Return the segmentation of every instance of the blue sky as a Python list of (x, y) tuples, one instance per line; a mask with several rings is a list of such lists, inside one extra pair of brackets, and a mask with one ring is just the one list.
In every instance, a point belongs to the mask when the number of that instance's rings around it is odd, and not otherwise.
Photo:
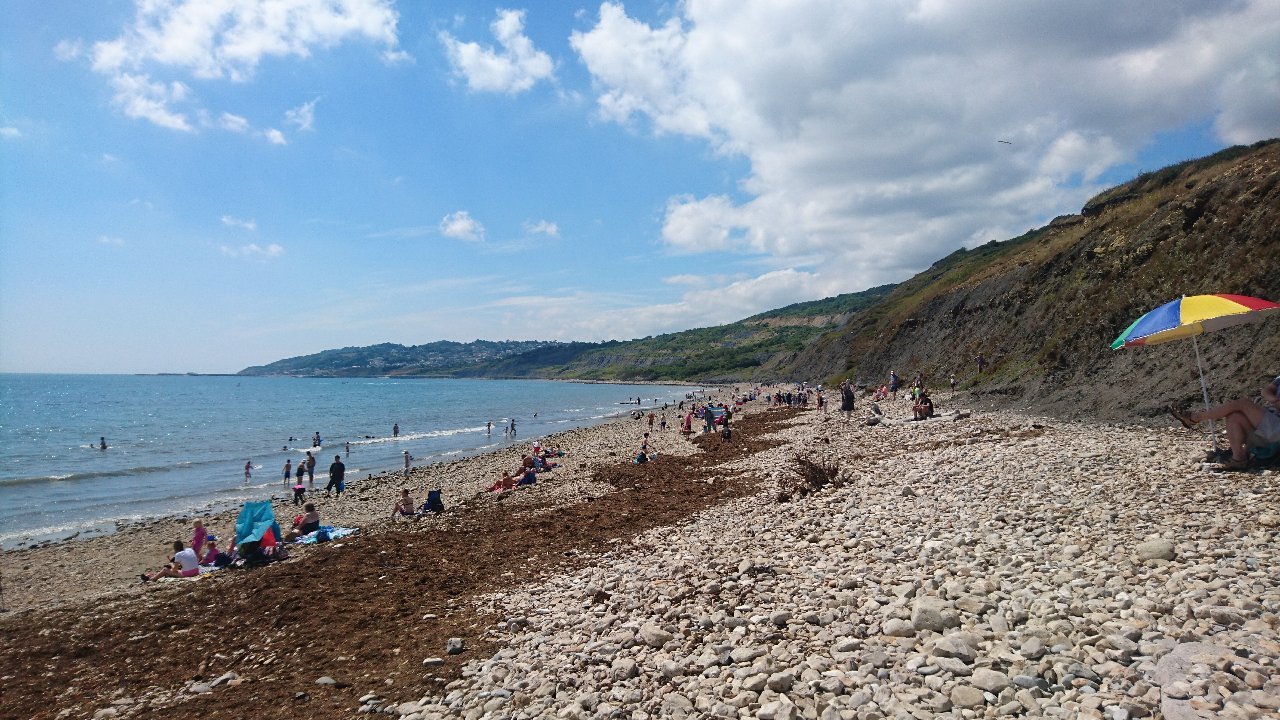
[(1280, 4), (1272, 0), (1229, 2), (770, 2), (765, 0), (509, 5), (378, 0), (110, 0), (94, 3), (14, 0), (0, 29), (0, 372), (222, 372), (342, 346), (477, 339), (620, 340), (732, 321), (762, 310), (904, 279), (956, 248), (1019, 235), (1140, 171), (1280, 134)]

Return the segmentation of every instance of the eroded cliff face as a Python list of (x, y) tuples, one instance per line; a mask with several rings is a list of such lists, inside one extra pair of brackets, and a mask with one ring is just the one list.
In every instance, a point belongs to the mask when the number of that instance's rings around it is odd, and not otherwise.
[[(1120, 351), (1111, 351), (1108, 344), (1141, 314), (1181, 295), (1233, 293), (1280, 301), (1280, 142), (1273, 141), (1152, 172), (1095, 198), (1078, 215), (1061, 217), (1042, 229), (1000, 247), (981, 247), (990, 256), (974, 261), (962, 253), (946, 259), (899, 288), (877, 312), (863, 313), (778, 368), (780, 373), (815, 378), (851, 376), (878, 383), (893, 368), (906, 378), (922, 370), (934, 385), (942, 385), (950, 372), (983, 400), (1041, 409), (1056, 414), (1116, 420), (1157, 415), (1169, 402), (1190, 402), (1200, 395), (1191, 341)], [(1206, 374), (1214, 399), (1255, 391), (1268, 378), (1280, 373), (1280, 316), (1262, 323), (1228, 329), (1199, 339)], [(980, 379), (973, 359), (980, 351), (990, 364)]]

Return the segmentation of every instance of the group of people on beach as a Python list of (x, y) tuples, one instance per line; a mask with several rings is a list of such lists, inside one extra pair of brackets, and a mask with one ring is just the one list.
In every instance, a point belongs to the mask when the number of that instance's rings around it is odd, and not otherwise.
[(142, 573), (140, 577), (142, 581), (153, 581), (166, 577), (193, 577), (199, 574), (202, 566), (207, 568), (224, 567), (233, 563), (236, 558), (234, 533), (228, 551), (221, 550), (217, 544), (218, 540), (216, 536), (208, 533), (201, 520), (197, 519), (193, 525), (193, 533), (189, 548), (181, 541), (174, 541), (173, 546), (173, 554), (168, 563), (153, 573)]
[(558, 459), (565, 456), (565, 452), (559, 447), (549, 448), (544, 448), (539, 441), (534, 441), (531, 452), (521, 455), (520, 464), (512, 470), (504, 470), (502, 477), (487, 488), (487, 492), (503, 492), (517, 489), (523, 487), (535, 485), (539, 474), (551, 471), (560, 466)]
[[(308, 493), (315, 492), (314, 471), (317, 460), (309, 449), (304, 459), (300, 459), (295, 470), (291, 459), (286, 459), (283, 469), (283, 481), (286, 487), (293, 491), (293, 504), (298, 505), (303, 504)], [(327, 498), (334, 492), (340, 498), (345, 489), (345, 466), (340, 455), (335, 455), (329, 469), (329, 479), (324, 491)], [(246, 462), (245, 474), (247, 482), (250, 475), (251, 462)], [(307, 484), (302, 481), (306, 476)], [(294, 482), (290, 486), (291, 476)]]

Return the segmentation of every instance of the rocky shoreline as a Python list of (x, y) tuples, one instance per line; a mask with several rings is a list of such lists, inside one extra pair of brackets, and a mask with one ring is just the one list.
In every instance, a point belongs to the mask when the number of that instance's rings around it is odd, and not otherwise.
[[(218, 512), (190, 513), (118, 525), (111, 535), (44, 542), (34, 546), (0, 552), (5, 581), (5, 606), (10, 613), (141, 592), (137, 576), (162, 564), (175, 540), (190, 541), (193, 520), (199, 518), (211, 532), (226, 540), (233, 534), (238, 508)], [(364, 477), (348, 477), (346, 494), (340, 498), (327, 498), (319, 492), (307, 498), (316, 502), (324, 523), (375, 532), (387, 526), (390, 510), (401, 488), (409, 488), (419, 504), (425, 499), (426, 488), (440, 488), (448, 507), (465, 509), (495, 502), (482, 492), (504, 472), (520, 465), (521, 453), (528, 453), (535, 437), (498, 450), (450, 462), (415, 466), (407, 480), (400, 472), (390, 471)], [(546, 447), (563, 447), (568, 453), (546, 482), (533, 493), (522, 492), (505, 499), (511, 507), (575, 502), (588, 495), (608, 492), (590, 479), (592, 470), (638, 449), (643, 423), (621, 416), (602, 424), (570, 430), (538, 438)], [(654, 434), (654, 445), (661, 454), (687, 454), (696, 450), (672, 430)], [(271, 498), (279, 522), (287, 530), (289, 519), (302, 511), (291, 502), (291, 493), (283, 488)]]
[[(77, 694), (49, 685), (40, 717), (70, 716), (343, 717), (376, 713), (402, 718), (669, 717), (872, 719), (916, 717), (1258, 718), (1280, 713), (1280, 562), (1280, 477), (1273, 469), (1224, 475), (1197, 462), (1205, 441), (1182, 430), (1084, 424), (996, 412), (960, 419), (870, 427), (814, 412), (768, 411), (758, 402), (749, 411), (738, 451), (669, 434), (658, 447), (668, 462), (647, 467), (621, 465), (643, 428), (626, 420), (559, 440), (571, 452), (556, 481), (524, 495), (474, 495), (480, 482), (512, 457), (474, 458), (430, 471), (469, 503), (445, 518), (392, 526), (381, 517), (401, 479), (386, 477), (343, 511), (372, 523), (349, 548), (317, 548), (269, 574), (219, 580), (222, 593), (249, 586), (281, 594), (325, 567), (342, 566), (332, 577), (361, 581), (329, 590), (342, 605), (297, 615), (262, 609), (261, 622), (289, 631), (272, 645), (234, 639), (228, 624), (207, 635), (224, 660), (169, 669), (187, 651), (165, 636), (135, 641), (163, 657), (144, 673), (113, 654), (57, 676)], [(220, 587), (201, 581), (194, 592), (177, 583), (94, 606), (70, 597), (62, 610), (33, 609), (4, 618), (4, 695), (29, 701), (51, 682), (35, 674), (41, 660), (75, 654), (72, 637), (98, 633), (122, 643), (136, 602), (185, 617), (179, 604), (212, 601)], [(832, 486), (779, 503), (779, 486), (794, 485), (801, 459), (840, 471)], [(445, 563), (475, 545), (486, 562), (416, 569), (413, 561)], [(346, 635), (303, 644), (289, 636), (307, 628)], [(372, 568), (343, 558), (353, 548), (385, 558)], [(423, 542), (441, 547), (443, 561), (403, 547)], [(239, 605), (228, 621), (245, 625), (260, 611)], [(58, 640), (62, 622), (83, 626)], [(910, 411), (900, 404), (886, 407), (894, 418)]]
[[(641, 535), (630, 550), (528, 590), (489, 596), (487, 609), (531, 608), (506, 617), (488, 632), (501, 652), (468, 665), (444, 693), (392, 705), (401, 720), (444, 717), (627, 717), (812, 718), (966, 717), (1237, 718), (1275, 717), (1280, 708), (1280, 579), (1275, 544), (1279, 522), (1276, 473), (1218, 474), (1194, 464), (1196, 440), (1174, 432), (1061, 423), (997, 413), (975, 422), (907, 425), (874, 432), (810, 415), (788, 432), (789, 443), (747, 464), (785, 469), (789, 452), (867, 459), (850, 466), (851, 485), (780, 506), (754, 496), (702, 514), (694, 522)], [(369, 699), (365, 711), (389, 707)]]

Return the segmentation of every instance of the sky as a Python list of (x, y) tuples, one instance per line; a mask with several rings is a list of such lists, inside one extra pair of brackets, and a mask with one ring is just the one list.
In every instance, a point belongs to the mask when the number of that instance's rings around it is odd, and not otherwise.
[(510, 4), (417, 0), (9, 0), (0, 30), (0, 372), (225, 372), (333, 348), (389, 342), (628, 339), (731, 322), (765, 310), (906, 279), (957, 249), (1012, 237), (1080, 208), (1091, 195), (1144, 171), (1280, 135), (1280, 0), (867, 0), (716, 0)]

